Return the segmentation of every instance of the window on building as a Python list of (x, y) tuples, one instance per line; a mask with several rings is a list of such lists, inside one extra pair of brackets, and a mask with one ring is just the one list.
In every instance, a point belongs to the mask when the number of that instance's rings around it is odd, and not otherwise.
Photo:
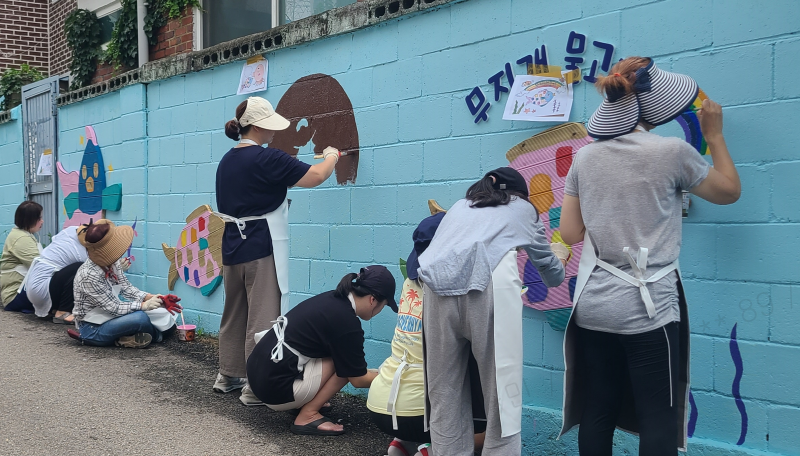
[(111, 38), (113, 29), (120, 16), (122, 7), (121, 0), (78, 0), (77, 4), (79, 9), (85, 9), (94, 12), (99, 19), (101, 30), (101, 40), (104, 50)]
[(285, 24), (335, 8), (354, 3), (358, 0), (203, 0), (203, 16), (202, 25), (203, 47), (209, 47), (244, 36), (265, 31), (273, 27)]
[(280, 19), (279, 25), (281, 25), (307, 17), (321, 13), (328, 10), (348, 5), (356, 2), (356, 0), (278, 0), (279, 3)]

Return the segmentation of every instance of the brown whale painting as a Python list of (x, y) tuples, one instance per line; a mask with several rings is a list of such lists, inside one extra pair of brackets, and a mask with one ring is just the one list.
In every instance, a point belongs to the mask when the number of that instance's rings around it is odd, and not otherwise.
[[(276, 108), (277, 112), (289, 120), (291, 124), (289, 128), (277, 132), (269, 146), (282, 150), (295, 157), (302, 147), (312, 140), (315, 153), (321, 153), (327, 146), (332, 146), (347, 154), (339, 159), (335, 169), (338, 184), (356, 183), (359, 155), (359, 136), (351, 101), (339, 82), (331, 76), (323, 74), (312, 74), (299, 79), (290, 87), (280, 100)], [(304, 118), (308, 125), (297, 126)]]

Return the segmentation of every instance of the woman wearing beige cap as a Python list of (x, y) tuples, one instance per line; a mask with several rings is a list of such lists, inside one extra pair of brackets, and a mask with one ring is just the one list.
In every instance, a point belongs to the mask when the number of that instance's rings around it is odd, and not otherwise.
[[(160, 296), (140, 291), (128, 281), (124, 273), (120, 259), (130, 246), (134, 236), (133, 228), (126, 226), (117, 226), (109, 220), (103, 219), (80, 228), (78, 232), (78, 240), (87, 248), (88, 258), (75, 274), (73, 287), (75, 300), (73, 314), (82, 342), (87, 345), (102, 346), (116, 345), (133, 348), (145, 348), (153, 341), (158, 342), (162, 340), (162, 333), (153, 323), (152, 317), (144, 311), (153, 311), (164, 306)], [(180, 310), (180, 306), (175, 304), (171, 311)]]
[(222, 246), (225, 301), (219, 334), (220, 360), (219, 372), (213, 390), (224, 393), (244, 388), (240, 399), (245, 405), (264, 405), (247, 386), (246, 373), (246, 361), (255, 346), (254, 334), (268, 328), (280, 315), (288, 311), (288, 260), (289, 254), (287, 189), (294, 186), (309, 188), (318, 186), (331, 175), (341, 153), (336, 149), (328, 146), (323, 153), (323, 162), (312, 166), (302, 162), (280, 150), (261, 146), (271, 142), (276, 131), (287, 129), (291, 123), (276, 112), (268, 101), (259, 97), (250, 97), (236, 108), (236, 117), (225, 125), (226, 136), (240, 143), (226, 153), (219, 163), (216, 178), (217, 213), (226, 223)]

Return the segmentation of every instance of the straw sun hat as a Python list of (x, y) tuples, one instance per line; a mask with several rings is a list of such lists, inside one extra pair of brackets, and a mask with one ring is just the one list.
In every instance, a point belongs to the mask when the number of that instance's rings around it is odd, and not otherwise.
[(587, 127), (589, 135), (597, 139), (609, 139), (632, 132), (641, 119), (655, 126), (662, 125), (676, 118), (688, 108), (698, 96), (699, 88), (696, 82), (689, 76), (660, 70), (651, 59), (648, 65), (636, 71), (635, 92), (626, 94), (618, 98), (611, 96), (605, 99), (589, 120)]
[[(81, 226), (78, 230), (78, 238), (81, 244), (87, 248), (88, 256), (95, 264), (104, 267), (109, 267), (117, 261), (126, 251), (131, 246), (134, 236), (134, 231), (132, 227), (128, 226), (121, 226), (117, 227), (112, 221), (105, 219), (101, 219), (96, 222)], [(103, 224), (109, 225), (109, 230), (102, 239), (93, 243), (86, 240), (86, 235), (89, 228), (94, 225), (101, 225)]]

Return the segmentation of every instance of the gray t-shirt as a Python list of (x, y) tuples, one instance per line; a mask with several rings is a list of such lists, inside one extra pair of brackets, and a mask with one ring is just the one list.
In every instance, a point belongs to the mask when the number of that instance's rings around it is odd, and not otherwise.
[[(565, 194), (579, 198), (583, 220), (599, 258), (630, 274), (631, 268), (623, 253), (624, 247), (630, 247), (633, 253), (641, 246), (649, 249), (646, 278), (677, 259), (680, 253), (682, 229), (682, 190), (691, 190), (707, 177), (710, 166), (692, 146), (678, 138), (663, 137), (647, 132), (635, 131), (622, 137), (590, 143), (578, 151), (565, 183)], [(658, 313), (653, 319), (649, 318), (638, 288), (596, 266), (579, 298), (575, 311), (576, 323), (586, 329), (622, 334), (644, 333), (681, 319), (678, 304), (677, 273), (671, 273), (661, 280), (647, 286)]]
[(466, 295), (470, 290), (484, 291), (490, 282), (493, 271), (510, 250), (520, 247), (525, 249), (531, 262), (537, 268), (544, 284), (550, 287), (559, 286), (564, 278), (565, 272), (560, 260), (553, 254), (542, 224), (533, 205), (523, 199), (514, 196), (508, 204), (494, 207), (472, 207), (467, 199), (457, 201), (442, 220), (429, 246), (419, 257), (419, 278), (435, 293), (442, 296), (455, 296)]

